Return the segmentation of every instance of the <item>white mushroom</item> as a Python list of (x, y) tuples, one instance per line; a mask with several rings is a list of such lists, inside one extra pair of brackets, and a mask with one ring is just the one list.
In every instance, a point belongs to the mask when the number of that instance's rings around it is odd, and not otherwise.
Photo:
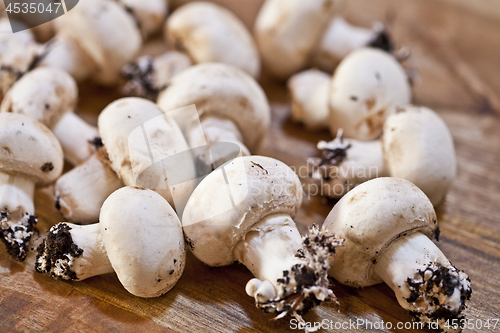
[(256, 306), (268, 312), (278, 313), (278, 318), (288, 314), (296, 316), (300, 321), (300, 316), (322, 301), (333, 301), (335, 297), (330, 289), (326, 274), (328, 267), (327, 258), (331, 256), (341, 241), (335, 238), (326, 238), (318, 230), (313, 228), (312, 235), (305, 237), (303, 241), (292, 219), (302, 202), (302, 190), (300, 181), (293, 170), (280, 161), (271, 158), (258, 156), (238, 157), (212, 172), (202, 180), (189, 199), (182, 217), (183, 228), (188, 246), (196, 257), (206, 264), (212, 266), (225, 266), (237, 261), (245, 265), (255, 277), (248, 282), (246, 290), (249, 295), (255, 298)]
[[(199, 147), (205, 144), (205, 137), (209, 144), (217, 142), (228, 142), (237, 144), (244, 155), (249, 155), (258, 148), (268, 129), (270, 122), (270, 107), (264, 91), (252, 77), (238, 68), (224, 64), (209, 63), (197, 65), (185, 70), (174, 77), (167, 89), (161, 92), (157, 101), (158, 106), (166, 113), (193, 104), (197, 107), (198, 115), (196, 119), (183, 119), (178, 116), (174, 116), (187, 139), (190, 147)], [(203, 133), (198, 132), (196, 128), (192, 128), (200, 122), (203, 128)]]
[(324, 195), (338, 198), (354, 187), (372, 178), (388, 176), (406, 179), (418, 186), (429, 198), (433, 205), (438, 206), (442, 202), (456, 175), (456, 158), (452, 136), (444, 121), (433, 111), (425, 107), (407, 106), (399, 109), (388, 117), (384, 125), (382, 139), (373, 141), (361, 141), (341, 138), (341, 134), (334, 140), (327, 143), (323, 141), (318, 144), (318, 148), (323, 150), (323, 156), (319, 158), (312, 158), (307, 161), (312, 168), (311, 177), (319, 182)]
[(65, 70), (77, 80), (82, 80), (90, 78), (98, 83), (105, 85), (115, 84), (119, 81), (121, 68), (136, 56), (142, 44), (142, 38), (134, 19), (123, 6), (116, 2), (108, 0), (86, 0), (81, 2), (70, 11), (55, 21), (57, 34), (52, 48), (44, 58), (40, 64)]
[(98, 135), (97, 128), (88, 124), (73, 113), (77, 103), (78, 91), (76, 83), (72, 77), (62, 70), (46, 67), (41, 67), (29, 72), (13, 85), (6, 95), (0, 107), (0, 112), (22, 113), (30, 116), (41, 122), (52, 130), (58, 139), (62, 146), (65, 157), (71, 164), (76, 165), (88, 158), (96, 149), (94, 144)]
[(341, 59), (354, 49), (366, 46), (375, 46), (389, 51), (392, 47), (385, 30), (378, 25), (371, 29), (360, 28), (352, 26), (343, 19), (335, 16), (339, 13), (339, 0), (267, 0), (263, 5), (256, 19), (254, 30), (254, 34), (261, 53), (263, 64), (274, 77), (281, 79), (285, 79), (309, 64), (315, 65), (325, 69), (332, 70)]
[[(82, 164), (71, 170), (58, 179), (55, 186), (55, 199), (57, 206), (66, 219), (76, 222), (97, 222), (99, 209), (106, 198), (114, 191), (123, 185), (147, 187), (156, 190), (170, 202), (180, 213), (192, 190), (193, 183), (187, 182), (170, 186), (165, 181), (168, 175), (163, 174), (169, 167), (164, 160), (168, 157), (188, 150), (187, 144), (180, 130), (174, 120), (168, 115), (164, 115), (160, 109), (153, 103), (147, 100), (138, 98), (124, 98), (116, 101), (107, 106), (101, 113), (98, 120), (100, 132), (104, 145), (97, 153)], [(183, 162), (181, 169), (183, 173), (180, 178), (196, 179), (193, 162), (187, 153), (178, 163)], [(175, 196), (171, 195), (170, 188), (175, 189)], [(84, 191), (80, 188), (85, 185)], [(175, 171), (170, 170), (170, 175)]]
[(127, 95), (148, 98), (152, 100), (156, 99), (159, 92), (166, 88), (170, 83), (173, 76), (192, 65), (190, 58), (184, 53), (176, 51), (166, 51), (168, 52), (154, 58), (148, 55), (139, 57), (135, 62), (128, 64), (123, 68), (122, 73), (127, 81), (123, 88), (123, 92)]
[(28, 251), (28, 245), (34, 231), (34, 225), (37, 221), (34, 206), (34, 193), (36, 184), (44, 186), (50, 184), (61, 174), (63, 166), (63, 156), (61, 147), (56, 138), (47, 127), (28, 116), (19, 114), (0, 113), (0, 235), (10, 255), (16, 260), (21, 261), (25, 259)]
[[(323, 128), (329, 128), (333, 135), (342, 127), (345, 137), (360, 140), (373, 140), (380, 136), (383, 124), (390, 111), (395, 107), (408, 105), (411, 100), (411, 88), (406, 74), (403, 68), (393, 56), (386, 52), (372, 48), (362, 48), (351, 53), (345, 57), (335, 71), (331, 80), (327, 82), (326, 75), (316, 71), (306, 71), (293, 76), (290, 80), (288, 86), (291, 92), (293, 104), (293, 117), (298, 121), (305, 123), (307, 127), (312, 129)], [(326, 108), (330, 112), (325, 112)]]
[(51, 228), (46, 239), (39, 245), (35, 266), (38, 273), (48, 273), (55, 278), (80, 281), (93, 276), (114, 272), (126, 290), (138, 297), (157, 297), (169, 291), (181, 277), (185, 264), (185, 254), (182, 230), (179, 219), (170, 205), (159, 195), (151, 190), (129, 187), (125, 187), (116, 191), (108, 197), (102, 206), (99, 223), (82, 226), (69, 223), (59, 223)]
[(194, 63), (219, 62), (235, 66), (246, 72), (255, 78), (260, 75), (260, 61), (257, 47), (250, 33), (236, 15), (219, 5), (207, 2), (193, 2), (182, 6), (173, 12), (167, 20), (165, 28), (165, 34), (170, 45), (188, 54)]
[(339, 282), (354, 287), (365, 287), (384, 282), (395, 292), (399, 304), (413, 315), (415, 319), (426, 324), (437, 321), (440, 328), (448, 332), (445, 324), (462, 318), (462, 312), (465, 308), (465, 302), (470, 298), (471, 292), (470, 280), (465, 273), (456, 269), (428, 237), (439, 236), (436, 215), (431, 203), (421, 190), (408, 181), (395, 178), (379, 178), (365, 183), (352, 190), (335, 205), (322, 226), (325, 234), (331, 232), (345, 239), (344, 247), (338, 248), (329, 273)]

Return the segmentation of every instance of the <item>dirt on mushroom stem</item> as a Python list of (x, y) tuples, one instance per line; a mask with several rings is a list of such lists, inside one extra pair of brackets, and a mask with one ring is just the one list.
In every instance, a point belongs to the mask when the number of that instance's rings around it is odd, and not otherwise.
[(331, 282), (328, 277), (329, 263), (329, 258), (335, 254), (335, 248), (343, 245), (343, 240), (325, 232), (321, 231), (317, 225), (313, 225), (309, 230), (309, 234), (303, 237), (303, 242), (302, 247), (298, 249), (295, 257), (300, 260), (288, 270), (283, 270), (283, 277), (277, 280), (277, 295), (275, 298), (265, 302), (260, 302), (256, 297), (256, 306), (266, 312), (278, 313), (276, 320), (291, 315), (301, 322), (303, 322), (302, 315), (306, 313), (313, 308), (323, 302), (333, 302), (338, 305), (337, 299), (330, 288)]
[(35, 232), (36, 234), (38, 231), (35, 225), (38, 221), (36, 216), (28, 214), (30, 213), (1, 211), (0, 214), (0, 235), (7, 248), (7, 250), (11, 257), (17, 261), (22, 261), (27, 257), (29, 242)]

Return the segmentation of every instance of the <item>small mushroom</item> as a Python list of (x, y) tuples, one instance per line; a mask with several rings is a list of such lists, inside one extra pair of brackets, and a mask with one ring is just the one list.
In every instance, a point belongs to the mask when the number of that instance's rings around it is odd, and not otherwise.
[(22, 113), (30, 116), (41, 122), (52, 130), (58, 139), (62, 146), (65, 157), (71, 164), (76, 165), (88, 158), (96, 149), (93, 143), (98, 135), (97, 128), (86, 123), (73, 112), (77, 104), (78, 90), (76, 83), (70, 75), (59, 69), (47, 67), (40, 67), (29, 72), (13, 85), (6, 95), (0, 107), (0, 112)]
[(168, 86), (173, 76), (179, 73), (192, 65), (190, 58), (184, 53), (176, 51), (166, 51), (168, 52), (154, 58), (148, 55), (139, 57), (135, 62), (127, 64), (122, 70), (122, 74), (127, 81), (122, 90), (126, 95), (147, 98), (152, 100), (156, 100), (158, 93)]
[(465, 273), (455, 268), (429, 237), (438, 235), (436, 215), (431, 203), (421, 190), (406, 180), (395, 178), (379, 178), (364, 183), (351, 191), (336, 204), (325, 221), (323, 227), (324, 233), (332, 232), (345, 239), (344, 246), (337, 249), (335, 259), (331, 261), (330, 274), (340, 283), (355, 287), (365, 287), (384, 282), (393, 290), (400, 305), (411, 313), (415, 319), (426, 324), (437, 321), (440, 328), (448, 332), (445, 323), (463, 319), (462, 312), (466, 307), (465, 303), (471, 296), (470, 280)]
[(13, 34), (9, 19), (5, 17), (0, 19), (0, 101), (10, 88), (23, 74), (34, 66), (38, 62), (41, 51), (41, 47), (35, 42), (34, 37), (30, 30), (24, 30)]
[(318, 148), (323, 150), (323, 156), (319, 158), (310, 158), (307, 163), (311, 166), (311, 177), (320, 183), (323, 194), (332, 197), (340, 197), (354, 187), (372, 178), (388, 176), (406, 179), (420, 188), (429, 198), (433, 205), (437, 206), (442, 203), (456, 175), (457, 167), (455, 151), (452, 136), (444, 121), (433, 111), (427, 108), (410, 105), (399, 109), (388, 117), (384, 125), (382, 139), (373, 141), (361, 141), (341, 138), (341, 131), (336, 139), (328, 143), (323, 141), (318, 143)]
[(332, 70), (342, 58), (355, 49), (366, 46), (379, 47), (389, 51), (392, 46), (386, 31), (380, 24), (375, 25), (373, 29), (354, 27), (337, 15), (340, 7), (338, 0), (266, 0), (261, 8), (255, 22), (254, 33), (262, 58), (263, 64), (272, 75), (279, 79), (285, 79), (310, 64), (317, 66), (324, 69)]
[(121, 68), (136, 56), (142, 44), (141, 34), (134, 19), (120, 3), (108, 0), (86, 0), (81, 2), (70, 11), (58, 18), (55, 22), (57, 33), (51, 48), (41, 62), (42, 65), (58, 68), (65, 70), (78, 81), (90, 78), (96, 82), (105, 85), (114, 85), (119, 81)]
[(34, 197), (35, 185), (45, 186), (53, 182), (61, 174), (63, 166), (63, 156), (61, 147), (56, 138), (48, 128), (30, 117), (20, 114), (0, 113), (0, 235), (7, 248), (8, 252), (15, 260), (22, 261), (26, 258), (29, 242), (35, 229), (34, 225), (37, 221), (34, 208)]
[[(411, 100), (411, 88), (404, 69), (393, 56), (386, 52), (373, 48), (361, 48), (351, 53), (345, 57), (335, 71), (330, 81), (326, 81), (326, 74), (316, 71), (306, 71), (293, 76), (289, 81), (288, 87), (291, 92), (293, 104), (293, 118), (304, 123), (309, 129), (328, 128), (333, 135), (342, 127), (345, 137), (360, 140), (373, 140), (380, 136), (384, 121), (394, 107), (408, 105)], [(325, 112), (326, 108), (330, 112)]]
[(82, 226), (63, 222), (52, 227), (44, 241), (38, 246), (35, 267), (38, 273), (49, 273), (52, 277), (67, 280), (80, 281), (93, 276), (114, 272), (126, 290), (138, 297), (157, 297), (169, 291), (182, 275), (185, 263), (185, 250), (180, 222), (174, 210), (162, 197), (153, 191), (141, 188), (123, 187), (110, 195), (102, 206), (99, 223)]
[[(199, 64), (185, 70), (172, 78), (170, 85), (158, 95), (157, 105), (166, 113), (170, 111), (194, 104), (198, 110), (199, 119), (183, 119), (179, 116), (174, 116), (188, 141), (190, 147), (199, 147), (205, 145), (205, 137), (208, 143), (221, 142), (228, 142), (237, 144), (244, 155), (249, 155), (258, 148), (270, 125), (270, 107), (264, 91), (252, 77), (238, 68), (226, 64), (214, 63)], [(200, 121), (203, 128), (203, 134), (193, 128)]]
[(219, 5), (207, 2), (191, 2), (176, 9), (167, 20), (165, 27), (165, 35), (170, 45), (181, 51), (186, 52), (195, 64), (210, 62), (219, 62), (235, 66), (246, 72), (255, 78), (259, 76), (260, 70), (260, 60), (257, 48), (252, 36), (239, 18), (230, 11)]
[(292, 218), (300, 207), (303, 195), (300, 181), (293, 170), (280, 161), (268, 157), (254, 156), (247, 156), (234, 159), (211, 173), (201, 181), (189, 199), (182, 217), (182, 222), (187, 244), (195, 256), (207, 265), (214, 266), (225, 266), (237, 261), (245, 265), (255, 277), (248, 282), (245, 289), (249, 295), (255, 298), (256, 306), (267, 312), (276, 312), (280, 318), (288, 314), (293, 315), (301, 320), (300, 316), (323, 301), (334, 301), (335, 297), (330, 289), (327, 277), (328, 263), (327, 258), (333, 255), (336, 246), (341, 245), (341, 240), (333, 237), (325, 237), (316, 227), (301, 242), (301, 237)]

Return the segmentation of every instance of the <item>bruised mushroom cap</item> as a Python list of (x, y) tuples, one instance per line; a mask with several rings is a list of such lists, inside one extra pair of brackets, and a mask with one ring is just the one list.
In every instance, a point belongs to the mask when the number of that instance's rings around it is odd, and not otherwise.
[(260, 60), (257, 47), (250, 33), (236, 15), (221, 6), (206, 2), (192, 2), (179, 8), (168, 18), (165, 28), (165, 34), (171, 44), (183, 51), (187, 52), (195, 63), (217, 62), (226, 63), (237, 67), (254, 77), (258, 77), (260, 72)]
[[(162, 110), (166, 112), (190, 105), (195, 104), (201, 121), (205, 117), (210, 116), (226, 118), (234, 122), (243, 136), (245, 145), (252, 151), (257, 148), (267, 132), (270, 122), (270, 107), (264, 91), (252, 77), (238, 68), (226, 64), (208, 63), (194, 66), (183, 71), (173, 77), (167, 89), (160, 93), (157, 103)], [(187, 131), (184, 127), (185, 121), (180, 119), (176, 119), (182, 130)]]
[(274, 214), (288, 214), (293, 218), (301, 205), (303, 193), (300, 181), (292, 169), (283, 163), (272, 158), (259, 156), (247, 156), (237, 158), (212, 172), (198, 185), (187, 203), (182, 219), (183, 227), (187, 243), (194, 255), (206, 264), (212, 266), (221, 266), (228, 265), (237, 260), (233, 252), (235, 247), (245, 236), (252, 226), (265, 217)]
[(382, 131), (384, 121), (394, 106), (404, 106), (410, 103), (411, 91), (408, 79), (403, 68), (393, 56), (382, 50), (371, 48), (361, 48), (351, 53), (341, 61), (335, 72), (332, 79), (329, 92), (330, 124), (330, 131), (334, 136), (341, 127), (343, 129), (345, 137), (361, 140), (372, 140), (378, 138)]
[(185, 257), (184, 240), (179, 219), (172, 208), (163, 197), (153, 191), (139, 188), (125, 187), (119, 189), (109, 196), (103, 204), (100, 215), (100, 229), (109, 260), (120, 281), (127, 291), (139, 297), (155, 297), (165, 293), (173, 287), (182, 274), (185, 263)]
[(75, 80), (66, 72), (57, 68), (45, 67), (40, 67), (29, 72), (13, 85), (6, 95), (0, 107), (0, 112), (5, 112), (22, 113), (30, 116), (41, 122), (51, 129), (65, 113), (73, 110), (77, 103), (78, 89)]
[(320, 41), (327, 26), (337, 10), (339, 0), (267, 0), (263, 5), (256, 19), (254, 32), (266, 69), (278, 78), (284, 79), (304, 67)]
[(383, 281), (373, 272), (374, 262), (396, 238), (419, 231), (428, 236), (432, 236), (437, 226), (436, 216), (432, 204), (423, 192), (409, 181), (396, 178), (383, 177), (371, 180), (356, 187), (345, 195), (334, 207), (324, 222), (323, 229), (345, 239), (344, 246), (336, 249), (337, 253), (329, 273), (337, 280), (344, 284), (356, 287), (369, 286)]
[(23, 176), (32, 180), (37, 184), (42, 185), (47, 185), (56, 180), (62, 171), (63, 165), (63, 153), (59, 142), (55, 136), (46, 126), (30, 117), (22, 114), (0, 113), (0, 171)]
[(388, 170), (391, 176), (408, 180), (418, 186), (429, 198), (433, 205), (437, 205), (442, 202), (457, 172), (457, 164), (452, 136), (444, 121), (433, 111), (425, 107), (408, 106), (399, 109), (393, 114), (388, 117), (384, 126), (383, 143), (384, 156)]
[(97, 67), (96, 71), (93, 75), (93, 79), (103, 84), (115, 84), (120, 77), (119, 73), (124, 65), (135, 57), (142, 44), (142, 38), (134, 20), (121, 5), (113, 1), (105, 0), (84, 0), (66, 14), (58, 18), (55, 22), (58, 33), (62, 33), (71, 36), (73, 40), (92, 60)]

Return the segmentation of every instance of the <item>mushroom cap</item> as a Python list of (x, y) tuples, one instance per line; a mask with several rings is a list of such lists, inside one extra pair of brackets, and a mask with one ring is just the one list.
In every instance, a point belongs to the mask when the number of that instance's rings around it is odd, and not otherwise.
[(112, 193), (104, 202), (100, 214), (100, 230), (109, 260), (120, 281), (127, 291), (139, 297), (154, 297), (162, 295), (171, 289), (181, 276), (185, 265), (185, 255), (184, 240), (180, 222), (174, 210), (163, 197), (153, 191), (135, 187), (124, 187)]
[[(267, 132), (270, 122), (270, 107), (266, 95), (260, 86), (250, 75), (235, 67), (225, 64), (215, 63), (197, 64), (181, 72), (173, 77), (170, 84), (158, 97), (157, 104), (165, 112), (172, 111), (190, 105), (195, 104), (201, 121), (204, 117), (211, 116), (220, 117), (231, 120), (235, 123), (242, 135), (246, 146), (252, 151), (256, 149)], [(175, 119), (185, 134), (190, 124), (181, 119)]]
[(246, 156), (237, 158), (225, 164), (214, 171), (201, 181), (191, 196), (187, 204), (182, 217), (182, 223), (187, 243), (194, 255), (206, 264), (212, 266), (220, 266), (232, 264), (236, 259), (233, 250), (239, 241), (243, 239), (252, 226), (267, 216), (274, 214), (287, 214), (293, 217), (300, 207), (303, 195), (300, 181), (292, 169), (282, 162), (272, 158), (259, 156)]
[(57, 68), (45, 67), (39, 67), (23, 75), (20, 80), (15, 83), (6, 95), (0, 107), (0, 112), (5, 112), (22, 113), (30, 116), (41, 122), (51, 129), (67, 111), (73, 111), (76, 105), (78, 96), (78, 88), (73, 78), (66, 72)]
[(119, 0), (120, 3), (128, 9), (137, 21), (137, 24), (143, 35), (146, 37), (160, 30), (162, 26), (168, 11), (168, 1), (164, 0)]
[(9, 113), (0, 113), (0, 171), (7, 173), (23, 176), (34, 181), (37, 185), (47, 185), (55, 181), (62, 171), (63, 167), (63, 154), (61, 146), (59, 142), (55, 136), (45, 125), (26, 115)]
[(284, 79), (303, 68), (321, 40), (324, 32), (337, 10), (339, 0), (267, 0), (261, 8), (255, 22), (254, 33), (262, 58), (264, 65), (268, 71), (277, 78)]
[(399, 109), (388, 117), (384, 125), (383, 144), (384, 156), (389, 173), (393, 177), (402, 178), (410, 181), (420, 188), (429, 198), (433, 205), (437, 205), (442, 202), (457, 172), (457, 161), (452, 136), (445, 122), (433, 111), (425, 107), (407, 106)]
[(194, 63), (218, 62), (232, 65), (241, 69), (254, 77), (258, 77), (260, 73), (260, 59), (256, 44), (251, 34), (237, 16), (230, 11), (219, 5), (207, 2), (192, 2), (181, 7), (174, 11), (167, 21), (165, 27), (165, 34), (170, 44), (188, 53)]
[(78, 45), (93, 61), (97, 67), (93, 77), (97, 82), (108, 85), (115, 84), (120, 77), (120, 71), (125, 64), (135, 58), (142, 44), (142, 38), (134, 20), (121, 5), (113, 1), (105, 0), (86, 0), (81, 2), (70, 11), (55, 21), (57, 31), (62, 32), (73, 39), (74, 43)]
[(347, 193), (334, 207), (323, 224), (323, 229), (345, 239), (344, 246), (337, 248), (335, 258), (331, 263), (330, 275), (343, 284), (358, 287), (369, 286), (383, 281), (373, 272), (374, 262), (388, 247), (397, 238), (416, 232), (421, 232), (430, 237), (433, 233), (437, 226), (436, 214), (430, 201), (422, 191), (409, 181), (397, 178), (383, 177), (371, 180), (356, 187)]
[(387, 52), (373, 48), (361, 48), (351, 53), (343, 59), (336, 69), (331, 82), (329, 93), (330, 123), (330, 131), (334, 136), (341, 127), (345, 137), (361, 140), (372, 140), (378, 138), (382, 132), (383, 124), (386, 118), (395, 106), (404, 106), (410, 103), (411, 97), (411, 89), (405, 71), (395, 58)]
[[(162, 172), (171, 165), (164, 165), (163, 162), (166, 158), (189, 150), (189, 147), (180, 129), (172, 117), (162, 112), (155, 103), (145, 99), (131, 97), (117, 100), (106, 107), (99, 116), (98, 121), (99, 132), (103, 143), (106, 148), (111, 163), (111, 167), (119, 176), (125, 185), (134, 186), (138, 185), (156, 190), (161, 190), (167, 200), (171, 203), (177, 198), (182, 198), (182, 207), (191, 192), (193, 184), (188, 182), (178, 184), (176, 188), (176, 197), (172, 199), (172, 194), (168, 189), (174, 185), (169, 178), (169, 187), (165, 184), (165, 177)], [(181, 160), (184, 175), (183, 179), (192, 180), (196, 179), (196, 172), (194, 168), (194, 163), (190, 163), (189, 157), (186, 153)]]

